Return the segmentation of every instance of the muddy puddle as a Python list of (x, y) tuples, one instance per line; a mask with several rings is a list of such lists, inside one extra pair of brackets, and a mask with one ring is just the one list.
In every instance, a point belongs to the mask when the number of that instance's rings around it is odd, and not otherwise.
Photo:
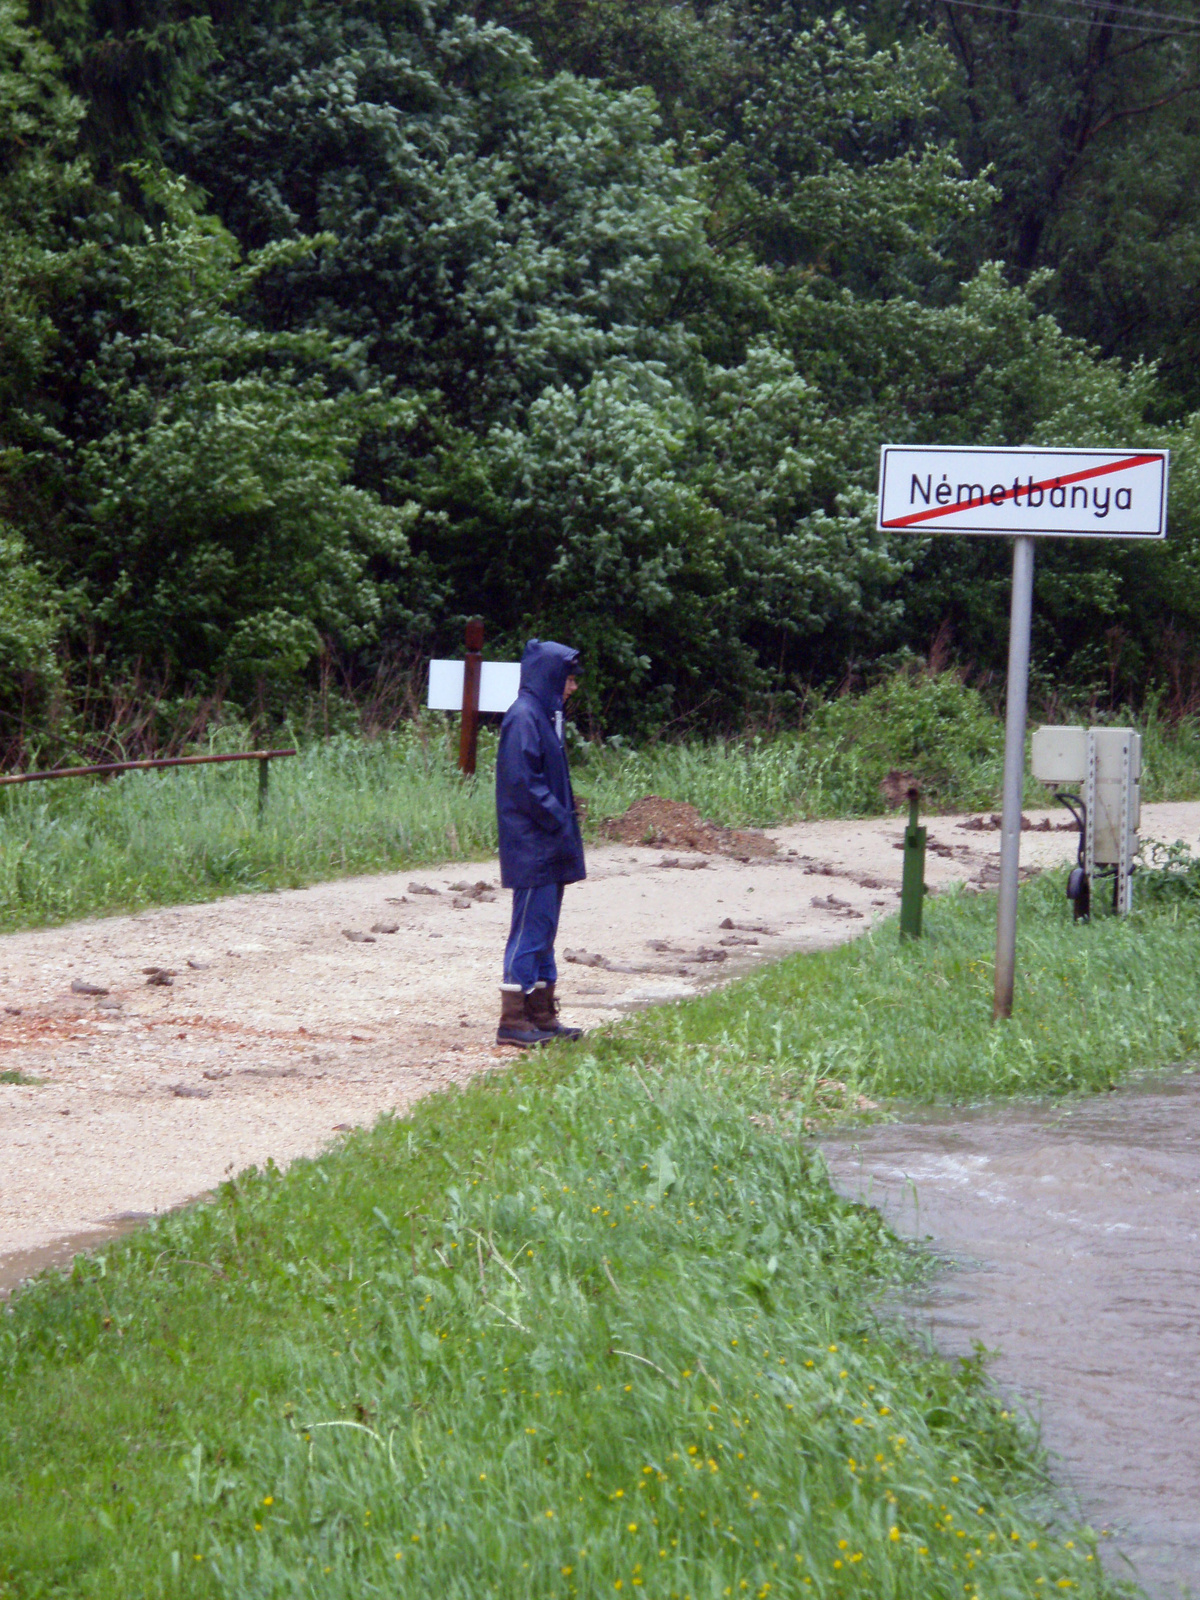
[[(0, 1255), (0, 1302), (7, 1298), (26, 1281), (51, 1268), (69, 1269), (76, 1255), (93, 1253), (107, 1244), (122, 1238), (155, 1218), (158, 1213), (144, 1212), (124, 1212), (106, 1218), (87, 1230), (66, 1235), (49, 1243), (29, 1249)], [(197, 1199), (209, 1198), (206, 1194)]]
[(76, 1255), (90, 1253), (115, 1239), (119, 1239), (150, 1218), (150, 1214), (132, 1213), (109, 1220), (107, 1224), (62, 1238), (44, 1246), (0, 1256), (0, 1301), (6, 1298), (24, 1282), (50, 1268), (68, 1268)]
[(1103, 1559), (1113, 1577), (1138, 1580), (1153, 1600), (1200, 1596), (1200, 1075), (1172, 1075), (1132, 1082), (1102, 1098), (933, 1114), (832, 1139), (823, 1148), (841, 1192), (875, 1203), (903, 1236), (927, 1240), (952, 1263), (910, 1312), (946, 1353), (967, 1354), (977, 1340), (998, 1353), (991, 1368), (998, 1385), (1039, 1420), (1058, 1475), (1094, 1527), (1110, 1530)]

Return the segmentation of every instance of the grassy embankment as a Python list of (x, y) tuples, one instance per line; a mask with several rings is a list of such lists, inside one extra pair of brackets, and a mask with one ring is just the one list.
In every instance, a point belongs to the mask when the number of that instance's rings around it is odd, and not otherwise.
[[(273, 764), (269, 813), (261, 827), (256, 814), (256, 772), (252, 764), (131, 774), (110, 781), (70, 780), (0, 790), (0, 930), (261, 888), (296, 886), (325, 878), (489, 854), (496, 840), (491, 777), (496, 735), (484, 733), (476, 782), (464, 785), (456, 771), (454, 743), (444, 727), (431, 723), (367, 743), (342, 738), (307, 746), (297, 758)], [(588, 802), (590, 830), (647, 792), (690, 801), (706, 816), (729, 825), (768, 825), (791, 819), (872, 814), (884, 808), (878, 781), (891, 766), (916, 771), (927, 781), (927, 809), (992, 809), (999, 789), (1003, 728), (980, 697), (950, 675), (931, 679), (901, 675), (860, 696), (818, 705), (801, 733), (745, 742), (659, 744), (643, 750), (579, 745), (572, 751), (578, 792)], [(1186, 723), (1170, 730), (1152, 719), (1147, 730), (1145, 799), (1190, 798), (1200, 794), (1200, 727)], [(1045, 804), (1044, 792), (1030, 781), (1027, 803)], [(235, 730), (227, 732), (231, 747), (245, 747)]]
[(839, 951), (792, 957), (717, 995), (651, 1014), (580, 1047), (555, 1051), (347, 1139), (323, 1157), (225, 1184), (217, 1198), (25, 1290), (0, 1323), (0, 1595), (142, 1600), (147, 1596), (490, 1597), (892, 1597), (897, 1600), (1113, 1595), (1090, 1533), (1058, 1515), (1031, 1437), (989, 1392), (979, 1367), (931, 1359), (872, 1311), (881, 1294), (925, 1270), (871, 1212), (835, 1198), (804, 1129), (831, 1074), (870, 1096), (955, 1096), (1097, 1087), (1130, 1068), (1184, 1059), (1200, 1040), (1200, 955), (1194, 898), (1151, 900), (1133, 918), (1072, 928), (1058, 880), (1024, 889), (1018, 1019), (998, 1029), (988, 1023), (993, 902), (953, 894), (931, 905), (927, 939), (900, 947), (893, 923)]

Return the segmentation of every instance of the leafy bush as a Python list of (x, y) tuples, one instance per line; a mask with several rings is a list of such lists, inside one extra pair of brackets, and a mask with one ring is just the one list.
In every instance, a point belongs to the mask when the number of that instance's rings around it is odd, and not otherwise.
[(848, 813), (882, 810), (880, 782), (889, 770), (899, 767), (920, 779), (924, 809), (984, 809), (996, 805), (1002, 776), (1003, 724), (976, 689), (966, 686), (954, 673), (897, 672), (861, 693), (827, 701), (818, 707), (807, 724), (806, 738), (829, 753), (830, 766), (836, 769), (839, 757), (846, 763), (846, 776), (841, 780), (838, 809)]
[(1160, 841), (1146, 840), (1142, 845), (1135, 863), (1135, 894), (1138, 905), (1184, 905), (1194, 908), (1200, 901), (1200, 858), (1194, 854), (1191, 846), (1182, 840), (1167, 844)]

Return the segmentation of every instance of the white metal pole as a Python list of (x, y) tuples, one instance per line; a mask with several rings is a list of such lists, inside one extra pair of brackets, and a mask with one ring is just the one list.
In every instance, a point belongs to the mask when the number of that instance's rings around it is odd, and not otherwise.
[(1014, 989), (1021, 809), (1024, 774), (1024, 749), (1030, 656), (1034, 558), (1034, 538), (1023, 534), (1014, 539), (1002, 803), (1001, 846), (993, 1020), (1011, 1017)]

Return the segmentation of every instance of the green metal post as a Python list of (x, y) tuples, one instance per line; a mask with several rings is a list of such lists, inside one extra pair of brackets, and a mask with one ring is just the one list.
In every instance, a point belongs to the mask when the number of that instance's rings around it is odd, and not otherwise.
[(258, 819), (260, 826), (264, 820), (267, 807), (269, 791), (269, 779), (270, 759), (265, 757), (259, 759), (258, 792)]
[(909, 821), (904, 835), (900, 922), (900, 937), (920, 938), (922, 931), (923, 900), (925, 892), (924, 873), (927, 829), (918, 825), (918, 795), (909, 791)]

